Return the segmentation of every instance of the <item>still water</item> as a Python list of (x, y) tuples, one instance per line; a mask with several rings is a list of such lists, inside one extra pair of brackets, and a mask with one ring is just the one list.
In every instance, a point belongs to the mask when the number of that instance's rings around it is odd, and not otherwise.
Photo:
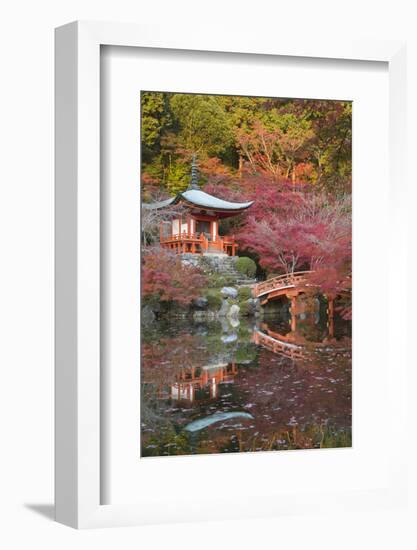
[(351, 323), (336, 317), (330, 321), (323, 311), (290, 319), (288, 308), (284, 307), (256, 322), (245, 320), (233, 326), (226, 320), (201, 323), (180, 320), (160, 321), (142, 331), (141, 389), (141, 453), (143, 457), (158, 456), (337, 447), (351, 447)]

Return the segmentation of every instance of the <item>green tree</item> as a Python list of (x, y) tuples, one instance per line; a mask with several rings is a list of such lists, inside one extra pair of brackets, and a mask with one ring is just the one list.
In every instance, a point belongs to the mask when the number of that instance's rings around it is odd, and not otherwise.
[(160, 152), (160, 141), (163, 134), (170, 127), (171, 119), (167, 98), (167, 94), (160, 92), (142, 92), (141, 97), (141, 124), (142, 146), (142, 158), (143, 162), (151, 161), (155, 154)]
[(234, 137), (233, 147), (231, 147), (228, 157), (229, 162), (237, 167), (239, 178), (241, 178), (243, 172), (244, 154), (240, 147), (236, 132), (250, 132), (256, 119), (260, 117), (265, 110), (268, 100), (267, 98), (250, 97), (242, 96), (216, 96), (216, 100), (225, 112)]
[(171, 110), (175, 119), (177, 131), (177, 138), (178, 148), (184, 148), (187, 152), (195, 153), (201, 158), (220, 155), (233, 143), (233, 137), (232, 130), (225, 112), (219, 104), (215, 96), (187, 94), (172, 94), (170, 101)]

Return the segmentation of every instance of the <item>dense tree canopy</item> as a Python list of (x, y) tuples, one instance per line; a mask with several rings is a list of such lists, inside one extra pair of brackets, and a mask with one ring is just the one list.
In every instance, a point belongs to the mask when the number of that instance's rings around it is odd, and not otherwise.
[[(315, 270), (317, 282), (327, 294), (334, 294), (349, 287), (351, 274), (351, 165), (352, 107), (350, 102), (322, 100), (288, 99), (152, 92), (143, 92), (141, 99), (142, 159), (142, 200), (161, 199), (186, 189), (190, 181), (191, 155), (197, 154), (201, 183), (206, 192), (233, 201), (255, 200), (254, 205), (242, 215), (222, 222), (221, 232), (235, 234), (243, 252), (252, 256), (267, 274), (290, 272), (302, 269)], [(157, 235), (158, 213), (145, 215), (142, 226), (145, 242)]]
[(351, 103), (341, 101), (261, 98), (257, 97), (222, 96), (157, 92), (143, 92), (141, 97), (142, 123), (142, 181), (145, 186), (157, 185), (172, 194), (187, 187), (191, 154), (196, 153), (205, 170), (203, 174), (207, 181), (218, 176), (219, 167), (230, 178), (240, 178), (245, 174), (265, 174), (276, 180), (290, 180), (294, 186), (301, 183), (327, 192), (339, 194), (350, 191), (351, 179)]

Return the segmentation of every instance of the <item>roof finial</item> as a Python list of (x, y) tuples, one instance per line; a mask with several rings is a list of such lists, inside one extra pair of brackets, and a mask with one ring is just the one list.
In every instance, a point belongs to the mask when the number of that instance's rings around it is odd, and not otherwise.
[(198, 184), (198, 173), (196, 161), (196, 156), (194, 153), (192, 158), (191, 177), (191, 181), (189, 187), (189, 189), (194, 189), (199, 190), (200, 188)]

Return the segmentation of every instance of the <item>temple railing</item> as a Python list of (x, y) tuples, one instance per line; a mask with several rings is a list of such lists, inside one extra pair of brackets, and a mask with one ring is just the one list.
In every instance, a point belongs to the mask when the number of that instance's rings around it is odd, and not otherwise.
[(219, 252), (228, 254), (234, 256), (238, 247), (234, 236), (217, 236), (214, 240), (208, 239), (204, 233), (188, 233), (185, 231), (180, 234), (168, 235), (165, 236), (161, 235), (160, 240), (161, 245), (177, 252), (178, 253), (191, 253), (198, 254), (210, 252)]

